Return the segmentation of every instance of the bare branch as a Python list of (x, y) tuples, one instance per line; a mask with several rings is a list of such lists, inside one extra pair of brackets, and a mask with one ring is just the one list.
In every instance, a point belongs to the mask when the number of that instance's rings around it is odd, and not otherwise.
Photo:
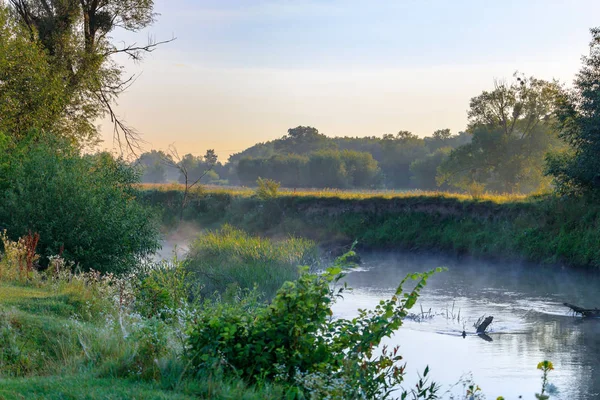
[(126, 124), (114, 111), (109, 98), (101, 89), (100, 92), (100, 100), (105, 107), (113, 124), (113, 141), (117, 143), (122, 155), (124, 149), (128, 149), (132, 154), (137, 155), (137, 153), (142, 151), (142, 144), (146, 144), (141, 135), (136, 129)]
[(185, 156), (181, 157), (176, 147), (172, 143), (169, 147), (167, 155), (163, 159), (163, 161), (166, 165), (177, 168), (180, 172), (184, 179), (184, 192), (180, 212), (180, 221), (183, 221), (183, 213), (189, 199), (189, 194), (192, 188), (198, 184), (214, 167), (216, 164), (217, 158), (213, 150), (208, 150), (204, 159), (207, 164), (207, 168), (202, 173), (199, 177), (192, 182), (190, 182), (190, 172), (187, 165), (184, 162)]
[(158, 46), (172, 42), (178, 38), (174, 37), (168, 40), (157, 42), (150, 38), (148, 44), (143, 46), (139, 46), (135, 43), (128, 45), (124, 44), (124, 48), (114, 48), (109, 50), (103, 54), (104, 57), (108, 57), (112, 55), (119, 54), (127, 54), (131, 58), (136, 61), (141, 61), (143, 53), (152, 53)]
[(135, 74), (133, 75), (127, 79), (115, 85), (111, 85), (107, 84), (104, 88), (110, 91), (112, 96), (117, 96), (122, 93), (129, 89), (137, 80), (141, 75), (142, 74), (136, 75)]

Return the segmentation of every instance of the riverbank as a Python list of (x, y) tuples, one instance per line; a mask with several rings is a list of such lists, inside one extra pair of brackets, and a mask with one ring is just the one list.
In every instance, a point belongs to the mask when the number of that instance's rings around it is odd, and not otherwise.
[[(583, 199), (564, 199), (553, 196), (483, 196), (479, 198), (463, 195), (444, 193), (432, 193), (310, 192), (283, 192), (274, 198), (265, 200), (258, 198), (250, 189), (209, 189), (192, 194), (183, 215), (184, 220), (206, 228), (214, 228), (226, 223), (254, 233), (272, 237), (293, 235), (307, 238), (336, 253), (357, 241), (361, 250), (388, 250), (433, 251), (451, 255), (481, 257), (493, 259), (518, 260), (594, 268), (600, 268), (600, 205), (591, 203)], [(178, 188), (144, 188), (142, 199), (161, 210), (165, 226), (174, 226), (178, 221), (183, 192)]]
[[(107, 295), (100, 279), (81, 284), (81, 276), (72, 276), (69, 281), (32, 279), (23, 282), (0, 280), (0, 400), (34, 399), (54, 400), (63, 399), (99, 399), (182, 400), (203, 398), (226, 399), (282, 399), (284, 394), (280, 388), (270, 385), (255, 388), (237, 376), (205, 373), (186, 376), (186, 367), (179, 355), (169, 351), (155, 355), (157, 346), (172, 346), (174, 339), (172, 326), (159, 319), (148, 319), (133, 315), (123, 309), (117, 314), (114, 296)], [(144, 375), (148, 368), (157, 370), (153, 376)]]

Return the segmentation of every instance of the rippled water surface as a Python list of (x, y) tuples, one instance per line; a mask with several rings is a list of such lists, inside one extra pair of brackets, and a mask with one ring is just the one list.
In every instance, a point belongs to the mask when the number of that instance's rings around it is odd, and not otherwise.
[[(600, 276), (596, 273), (561, 268), (488, 262), (408, 255), (373, 254), (365, 257), (361, 267), (349, 273), (345, 281), (355, 290), (334, 306), (336, 316), (349, 318), (356, 315), (358, 308), (371, 308), (380, 300), (391, 296), (402, 278), (409, 273), (445, 266), (450, 269), (431, 278), (413, 312), (426, 317), (407, 321), (387, 344), (401, 346), (400, 351), (408, 364), (409, 382), (429, 364), (434, 379), (444, 385), (443, 393), (470, 372), (489, 400), (501, 395), (508, 399), (532, 399), (541, 386), (541, 372), (535, 368), (538, 362), (546, 359), (553, 361), (555, 369), (549, 377), (559, 392), (551, 398), (564, 399), (587, 399), (600, 398), (600, 319), (585, 319), (574, 317), (562, 303), (567, 302), (591, 308), (600, 306)], [(495, 316), (489, 335), (491, 342), (475, 335), (461, 336), (463, 329), (474, 334), (473, 324), (483, 315)], [(453, 389), (454, 393), (462, 392), (462, 384)]]

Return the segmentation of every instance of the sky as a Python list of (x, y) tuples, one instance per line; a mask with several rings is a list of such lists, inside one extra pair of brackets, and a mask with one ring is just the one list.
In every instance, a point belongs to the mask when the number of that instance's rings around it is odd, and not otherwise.
[[(408, 130), (420, 136), (431, 135), (435, 129), (449, 128), (455, 133), (465, 129), (469, 99), (493, 87), (494, 80), (510, 80), (516, 71), (543, 79), (556, 79), (570, 85), (579, 68), (581, 56), (588, 51), (589, 28), (600, 25), (600, 3), (596, 0), (508, 0), (498, 1), (476, 0), (272, 0), (154, 0), (159, 17), (153, 26), (137, 34), (114, 32), (115, 41), (145, 43), (150, 35), (157, 40), (177, 39), (160, 47), (138, 64), (122, 59), (127, 73), (140, 75), (134, 85), (119, 99), (117, 114), (143, 134), (145, 149), (165, 149), (172, 144), (182, 153), (202, 154), (208, 149), (215, 149), (221, 160), (254, 144), (282, 137), (290, 127), (309, 124), (328, 136), (376, 136)], [(114, 147), (111, 121), (100, 121), (104, 141), (100, 147), (108, 149)]]

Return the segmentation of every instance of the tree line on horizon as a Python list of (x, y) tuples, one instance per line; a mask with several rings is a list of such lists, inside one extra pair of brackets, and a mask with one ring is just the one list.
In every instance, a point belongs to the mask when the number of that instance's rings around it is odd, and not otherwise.
[[(550, 154), (560, 155), (568, 151), (568, 145), (561, 139), (558, 113), (566, 92), (560, 84), (516, 74), (511, 82), (495, 82), (492, 90), (483, 92), (471, 100), (468, 112), (469, 122), (465, 131), (453, 135), (449, 129), (438, 129), (430, 136), (421, 138), (408, 131), (399, 131), (396, 135), (386, 134), (381, 137), (328, 137), (309, 125), (290, 128), (282, 138), (254, 145), (239, 153), (231, 155), (225, 164), (217, 163), (205, 177), (204, 183), (253, 186), (259, 178), (274, 180), (289, 188), (384, 189), (411, 189), (477, 192), (524, 193), (539, 192), (551, 188), (552, 180), (547, 172)], [(144, 182), (158, 183), (181, 180), (169, 167), (170, 157), (163, 152), (153, 150), (141, 155), (137, 161), (142, 168)], [(209, 166), (202, 158), (187, 154), (183, 160), (199, 177)]]
[[(452, 190), (473, 193), (491, 192), (502, 193), (540, 193), (554, 189), (560, 193), (595, 193), (600, 187), (600, 103), (598, 94), (600, 85), (600, 29), (593, 29), (590, 55), (582, 58), (583, 67), (576, 77), (573, 89), (568, 89), (557, 81), (548, 81), (515, 73), (511, 81), (495, 81), (493, 87), (472, 98), (468, 110), (468, 125), (464, 131), (454, 135), (447, 129), (436, 130), (432, 136), (421, 138), (407, 131), (375, 137), (328, 137), (309, 125), (292, 128), (282, 138), (255, 145), (239, 153), (231, 155), (225, 164), (217, 163), (206, 183), (253, 186), (259, 177), (274, 180), (289, 188), (390, 189)], [(144, 180), (158, 182), (168, 181), (163, 166), (164, 153), (154, 151), (142, 155), (138, 162), (144, 166)], [(201, 157), (186, 155), (194, 162), (199, 175), (206, 167)]]
[[(413, 188), (436, 189), (435, 170), (445, 155), (455, 148), (470, 141), (470, 136), (465, 132), (454, 135), (447, 129), (437, 130), (431, 137), (421, 138), (407, 131), (401, 131), (395, 135), (387, 134), (382, 137), (328, 137), (309, 125), (289, 129), (284, 137), (269, 142), (256, 144), (240, 153), (231, 155), (225, 164), (217, 163), (203, 180), (204, 183), (254, 186), (259, 177), (279, 181), (284, 187), (295, 188), (397, 188)], [(149, 183), (182, 182), (176, 169), (170, 166), (170, 155), (162, 151), (152, 150), (141, 155), (135, 162), (143, 169), (142, 181)], [(182, 157), (198, 177), (208, 167), (203, 158), (188, 154)]]

